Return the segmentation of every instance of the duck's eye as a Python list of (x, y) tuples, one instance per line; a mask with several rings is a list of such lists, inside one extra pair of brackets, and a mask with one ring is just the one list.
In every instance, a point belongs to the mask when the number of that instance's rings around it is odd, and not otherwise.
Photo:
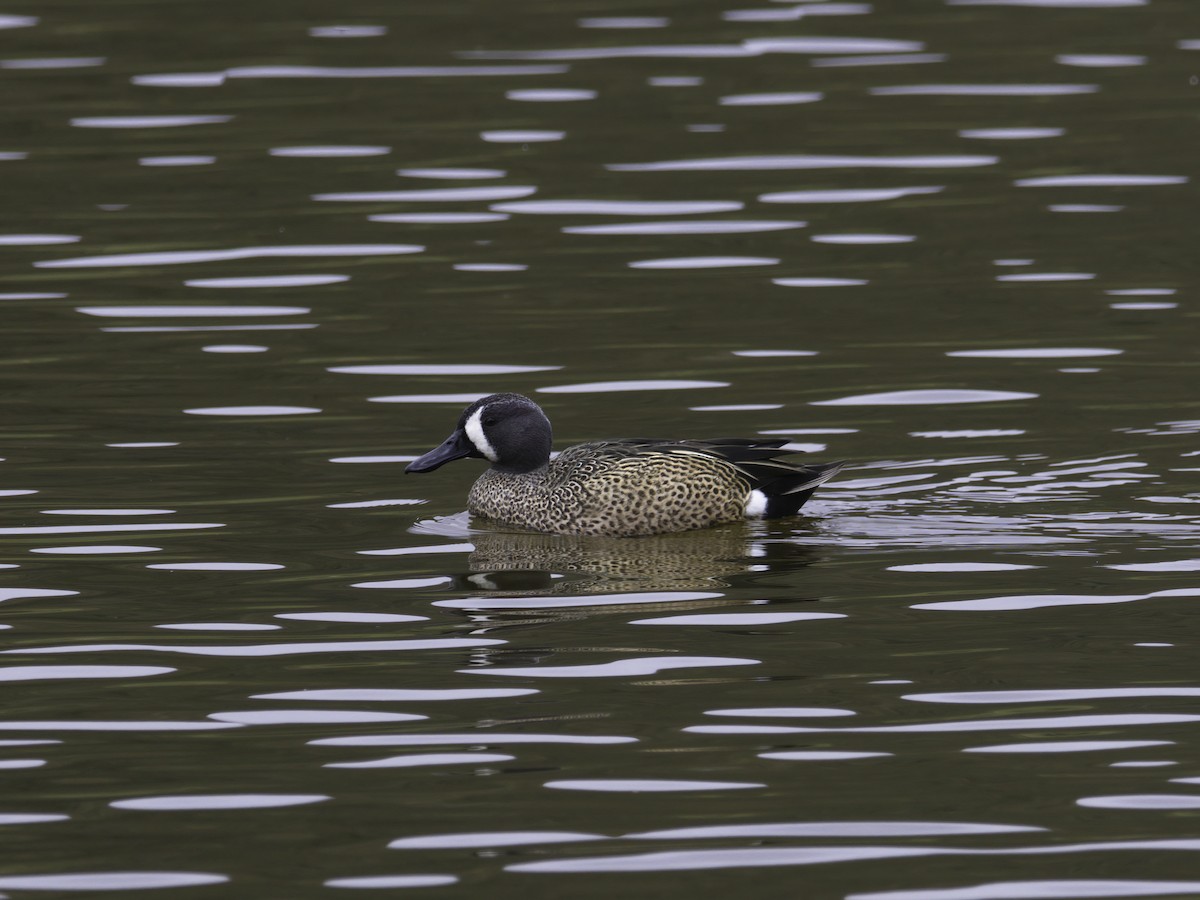
[(497, 421), (494, 417), (491, 417), (483, 419), (483, 426), (490, 427), (495, 425)]

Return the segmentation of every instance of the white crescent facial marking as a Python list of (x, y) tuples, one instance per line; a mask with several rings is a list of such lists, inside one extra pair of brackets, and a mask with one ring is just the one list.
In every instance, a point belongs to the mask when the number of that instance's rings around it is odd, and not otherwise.
[(498, 460), (498, 456), (485, 435), (482, 420), (484, 408), (482, 407), (473, 413), (464, 426), (465, 432), (477, 450), (486, 458), (493, 463)]
[(747, 498), (745, 506), (745, 515), (748, 517), (762, 517), (766, 512), (768, 504), (768, 499), (766, 494), (760, 490), (755, 489), (750, 492)]

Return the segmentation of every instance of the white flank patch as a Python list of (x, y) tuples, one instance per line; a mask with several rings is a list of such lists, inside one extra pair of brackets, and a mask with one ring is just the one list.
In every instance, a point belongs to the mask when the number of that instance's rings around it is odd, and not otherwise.
[(768, 500), (767, 495), (760, 490), (754, 489), (749, 494), (745, 506), (745, 515), (748, 517), (759, 517), (764, 516), (767, 510)]
[(476, 410), (468, 420), (464, 427), (465, 432), (478, 451), (493, 463), (498, 460), (498, 456), (485, 435), (481, 417), (486, 408), (482, 407)]

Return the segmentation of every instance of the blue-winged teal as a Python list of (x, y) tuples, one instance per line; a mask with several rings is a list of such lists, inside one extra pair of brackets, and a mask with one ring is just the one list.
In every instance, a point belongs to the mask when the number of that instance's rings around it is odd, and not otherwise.
[(786, 440), (728, 439), (685, 441), (626, 439), (587, 443), (570, 447), (551, 459), (552, 426), (539, 406), (523, 395), (503, 393), (486, 396), (467, 407), (447, 441), (406, 466), (406, 472), (429, 472), (452, 460), (468, 457), (485, 458), (493, 464), (473, 485), (469, 494), (469, 512), (512, 525), (549, 533), (630, 536), (690, 530), (751, 517), (793, 516), (818, 486), (834, 476), (844, 464), (801, 465), (783, 458), (792, 452), (781, 449)]

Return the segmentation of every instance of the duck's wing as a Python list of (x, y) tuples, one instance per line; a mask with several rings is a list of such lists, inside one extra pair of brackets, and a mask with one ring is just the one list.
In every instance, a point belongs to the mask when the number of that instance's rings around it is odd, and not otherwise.
[(798, 451), (781, 449), (789, 442), (785, 439), (720, 438), (705, 440), (667, 440), (648, 438), (628, 438), (624, 439), (589, 443), (563, 451), (563, 457), (576, 452), (594, 462), (602, 460), (613, 463), (626, 458), (642, 455), (680, 454), (705, 456), (732, 466), (746, 484), (749, 491), (761, 493), (764, 506), (761, 514), (770, 517), (793, 516), (820, 485), (832, 478), (841, 470), (845, 463), (841, 461), (821, 464), (804, 464), (797, 461)]

